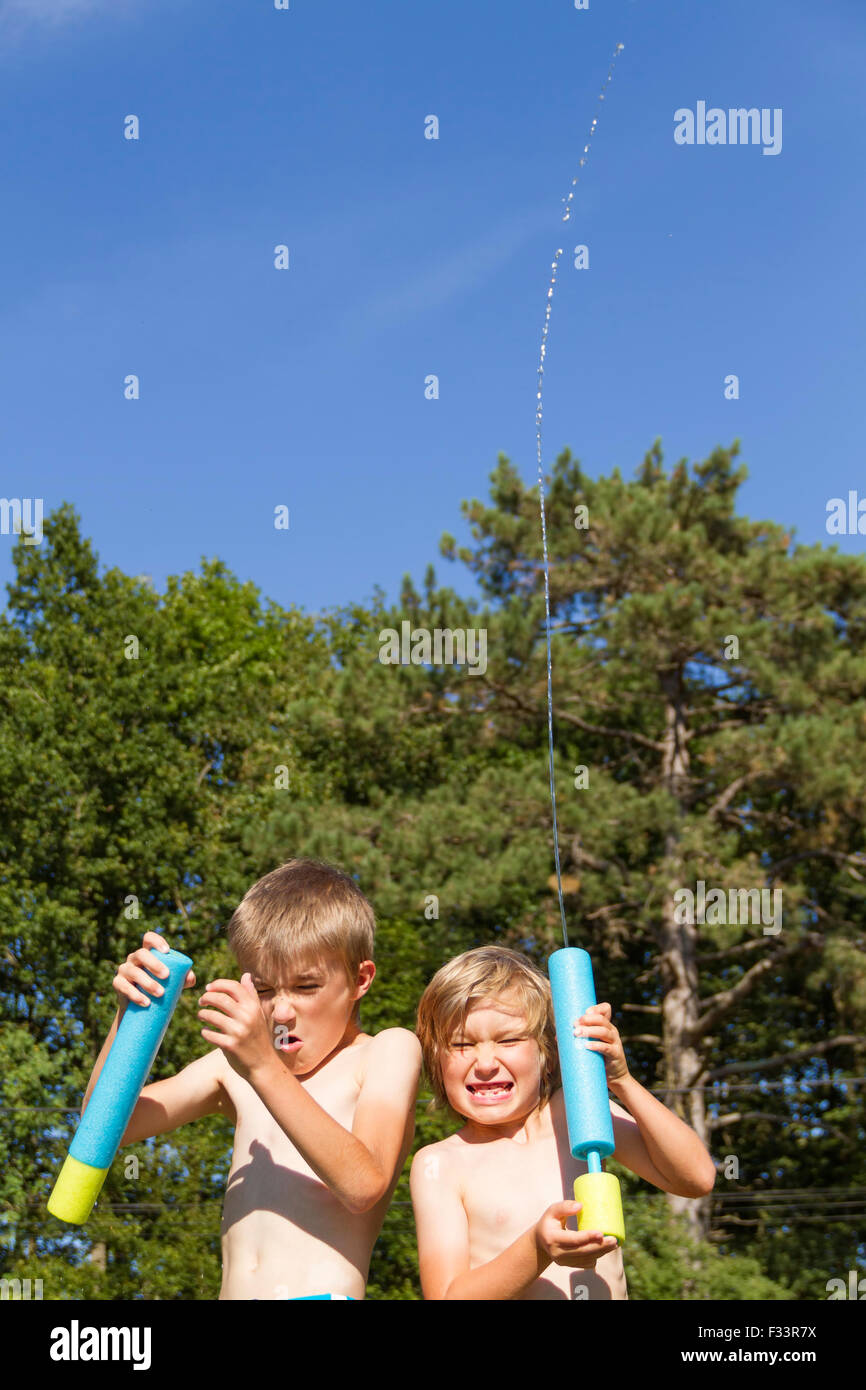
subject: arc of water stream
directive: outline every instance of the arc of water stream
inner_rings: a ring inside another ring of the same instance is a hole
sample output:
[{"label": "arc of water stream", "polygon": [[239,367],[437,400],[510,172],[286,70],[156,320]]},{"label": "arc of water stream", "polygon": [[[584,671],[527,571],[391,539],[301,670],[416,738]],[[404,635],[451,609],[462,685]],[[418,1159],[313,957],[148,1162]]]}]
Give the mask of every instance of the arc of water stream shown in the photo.
[{"label": "arc of water stream", "polygon": [[[542,335],[537,382],[536,430],[539,495],[542,530],[544,573],[549,755],[549,767],[555,865],[564,945],[569,945],[563,898],[558,838],[554,763],[549,571],[542,457],[543,377],[551,312],[559,262],[562,252],[561,246],[556,252],[552,263]],[[580,159],[578,172],[572,180],[571,190],[563,201],[565,208],[562,218],[563,223],[570,221],[575,188],[588,159],[591,142],[597,128],[599,118],[597,114],[592,121],[588,137]],[[597,101],[597,105],[603,102],[612,78],[617,59],[625,45],[618,42]]]}]

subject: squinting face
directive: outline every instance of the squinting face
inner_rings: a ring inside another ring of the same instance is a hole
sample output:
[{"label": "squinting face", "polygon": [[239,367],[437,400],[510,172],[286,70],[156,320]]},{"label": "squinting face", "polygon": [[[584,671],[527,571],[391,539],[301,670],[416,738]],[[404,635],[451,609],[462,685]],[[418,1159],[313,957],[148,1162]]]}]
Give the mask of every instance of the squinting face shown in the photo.
[{"label": "squinting face", "polygon": [[251,970],[252,981],[274,1040],[275,1048],[294,1074],[304,1074],[320,1064],[343,1040],[350,1022],[355,1002],[368,988],[376,969],[369,961],[361,965],[358,984],[351,987],[342,964],[337,958],[325,957],[320,961],[300,961],[277,972],[261,966]]},{"label": "squinting face", "polygon": [[448,1100],[454,1110],[480,1125],[503,1125],[522,1118],[538,1105],[542,1079],[543,1055],[534,1037],[529,1033],[527,1021],[516,1002],[505,998],[482,1001],[468,1012],[463,1028],[455,1034],[450,1047],[442,1056],[443,1079]]}]

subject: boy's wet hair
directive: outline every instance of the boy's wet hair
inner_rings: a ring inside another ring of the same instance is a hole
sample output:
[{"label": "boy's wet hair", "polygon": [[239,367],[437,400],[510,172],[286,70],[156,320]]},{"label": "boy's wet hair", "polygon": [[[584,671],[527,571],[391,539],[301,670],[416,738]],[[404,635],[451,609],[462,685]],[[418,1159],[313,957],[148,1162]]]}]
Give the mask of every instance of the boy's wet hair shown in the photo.
[{"label": "boy's wet hair", "polygon": [[338,957],[351,984],[355,984],[360,963],[373,959],[375,920],[373,908],[355,881],[336,867],[316,859],[292,859],[258,880],[247,892],[227,925],[228,944],[242,969],[275,974],[301,963],[319,964],[327,954]]},{"label": "boy's wet hair", "polygon": [[428,1109],[450,1108],[442,1076],[442,1056],[450,1047],[473,1007],[509,995],[508,1003],[516,1005],[526,1018],[528,1031],[536,1040],[542,1055],[540,1102],[546,1103],[559,1082],[559,1065],[550,984],[544,972],[526,955],[502,946],[490,945],[469,950],[446,963],[430,981],[419,1003],[416,1031],[421,1043],[425,1068],[434,1096]]}]

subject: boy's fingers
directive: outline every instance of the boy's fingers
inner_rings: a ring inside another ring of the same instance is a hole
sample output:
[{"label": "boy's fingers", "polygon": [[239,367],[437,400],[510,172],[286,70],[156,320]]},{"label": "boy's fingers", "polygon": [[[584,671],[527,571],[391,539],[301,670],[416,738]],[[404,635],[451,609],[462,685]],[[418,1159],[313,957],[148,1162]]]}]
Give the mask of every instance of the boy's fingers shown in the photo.
[{"label": "boy's fingers", "polygon": [[212,1024],[217,1027],[225,1027],[227,1020],[225,1016],[211,1009],[199,1009],[198,1014],[199,1018],[204,1020]]},{"label": "boy's fingers", "polygon": [[144,990],[158,997],[164,993],[163,986],[157,981],[144,969],[138,966],[129,966],[125,977],[129,982],[137,984]]},{"label": "boy's fingers", "polygon": [[143,948],[133,954],[131,959],[137,965],[147,968],[155,975],[161,978],[167,977],[170,973],[167,966],[160,959],[158,953],[150,949]]},{"label": "boy's fingers", "polygon": [[571,1230],[566,1228],[563,1233],[561,1243],[578,1252],[591,1252],[595,1247],[602,1248],[607,1239],[601,1232],[596,1231],[584,1232]]},{"label": "boy's fingers", "polygon": [[233,996],[221,991],[208,987],[200,998],[200,1004],[207,1004],[217,1008],[223,1009],[230,1014],[234,1013],[234,1006],[237,1002]]},{"label": "boy's fingers", "polygon": [[562,1213],[570,1214],[575,1210],[581,1208],[582,1204],[572,1199],[564,1199],[556,1203],[553,1203],[548,1209],[550,1214],[558,1216]]},{"label": "boy's fingers", "polygon": [[148,1007],[151,1000],[124,977],[120,977],[120,985],[118,992],[122,998],[128,1001]]},{"label": "boy's fingers", "polygon": [[144,935],[142,939],[143,946],[148,947],[154,947],[162,952],[166,952],[170,949],[164,938],[158,933],[149,930]]},{"label": "boy's fingers", "polygon": [[184,988],[188,988],[194,986],[196,982],[196,978],[193,971],[189,970],[184,982]]},{"label": "boy's fingers", "polygon": [[206,988],[211,991],[216,990],[222,991],[236,999],[243,998],[246,992],[238,981],[223,979],[222,978],[209,982]]},{"label": "boy's fingers", "polygon": [[572,1216],[577,1214],[582,1208],[582,1204],[572,1200],[564,1200],[554,1204],[548,1209],[548,1215],[558,1221],[564,1226],[567,1219]]},{"label": "boy's fingers", "polygon": [[610,1023],[612,1016],[612,1011],[609,1004],[601,1004],[594,1006],[590,1006],[580,1018],[576,1020],[576,1024],[584,1023],[596,1025]]},{"label": "boy's fingers", "polygon": [[113,986],[117,994],[124,1000],[142,1005],[150,1004],[150,998],[143,991],[161,989],[148,973],[126,961],[118,970],[113,981]]}]

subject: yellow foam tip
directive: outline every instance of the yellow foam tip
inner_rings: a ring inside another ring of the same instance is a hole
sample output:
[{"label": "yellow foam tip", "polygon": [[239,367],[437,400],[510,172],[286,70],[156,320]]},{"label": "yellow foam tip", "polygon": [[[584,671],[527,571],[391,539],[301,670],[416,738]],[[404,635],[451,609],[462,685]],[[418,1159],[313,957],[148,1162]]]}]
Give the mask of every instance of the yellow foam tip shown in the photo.
[{"label": "yellow foam tip", "polygon": [[59,1174],[47,1205],[48,1212],[61,1220],[71,1224],[82,1224],[87,1221],[104,1182],[109,1169],[97,1168],[84,1163],[68,1155]]},{"label": "yellow foam tip", "polygon": [[578,1231],[600,1231],[607,1236],[615,1236],[621,1244],[625,1242],[625,1229],[619,1181],[614,1174],[606,1172],[584,1174],[576,1179],[574,1185],[574,1200],[583,1204],[578,1217]]}]

